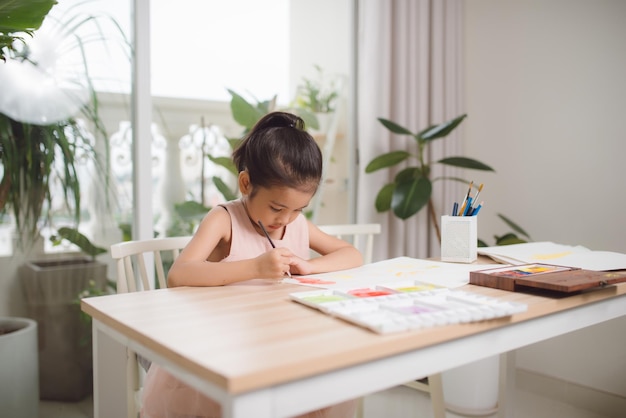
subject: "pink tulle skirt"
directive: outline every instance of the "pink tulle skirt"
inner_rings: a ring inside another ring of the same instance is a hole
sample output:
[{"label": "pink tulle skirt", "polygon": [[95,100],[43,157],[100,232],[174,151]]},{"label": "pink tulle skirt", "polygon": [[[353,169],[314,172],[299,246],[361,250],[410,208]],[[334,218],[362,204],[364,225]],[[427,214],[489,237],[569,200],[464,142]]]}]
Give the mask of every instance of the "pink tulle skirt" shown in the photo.
[{"label": "pink tulle skirt", "polygon": [[[219,404],[179,380],[155,364],[152,364],[146,376],[142,396],[142,403],[141,418],[221,418],[221,408]],[[356,401],[348,401],[301,415],[296,418],[353,418],[356,407]]]}]

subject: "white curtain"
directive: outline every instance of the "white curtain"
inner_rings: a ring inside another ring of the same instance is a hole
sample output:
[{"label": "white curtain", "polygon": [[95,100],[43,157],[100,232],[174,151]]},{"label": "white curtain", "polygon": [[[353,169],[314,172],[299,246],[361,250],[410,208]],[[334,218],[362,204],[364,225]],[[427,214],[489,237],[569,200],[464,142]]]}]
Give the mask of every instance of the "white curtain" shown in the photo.
[{"label": "white curtain", "polygon": [[[367,163],[382,153],[402,149],[415,152],[415,143],[410,137],[391,135],[376,118],[382,117],[391,120],[416,132],[436,123],[447,121],[463,113],[462,76],[462,0],[358,0],[357,43],[357,124],[358,170],[356,222],[381,222],[384,231],[376,243],[373,260],[402,256],[422,258],[438,256],[440,244],[425,207],[416,215],[404,221],[389,212],[378,214],[374,206],[376,195],[382,186],[393,179],[399,168],[382,170],[367,175],[364,171]],[[453,203],[462,193],[461,183],[445,180],[433,182],[434,212],[437,218],[450,212]],[[428,146],[430,161],[436,161],[446,156],[460,155],[460,140],[462,125],[447,137],[436,140]],[[432,164],[431,180],[441,176],[459,176],[458,171],[438,164]]]}]

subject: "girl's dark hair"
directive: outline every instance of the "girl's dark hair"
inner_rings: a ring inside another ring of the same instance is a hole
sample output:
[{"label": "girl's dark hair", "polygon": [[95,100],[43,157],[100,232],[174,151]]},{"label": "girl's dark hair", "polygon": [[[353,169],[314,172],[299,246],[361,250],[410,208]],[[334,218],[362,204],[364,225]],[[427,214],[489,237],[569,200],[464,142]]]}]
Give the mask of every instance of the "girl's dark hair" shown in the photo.
[{"label": "girl's dark hair", "polygon": [[298,116],[284,112],[272,112],[261,118],[244,138],[233,153],[233,160],[239,172],[247,170],[252,185],[267,188],[274,186],[284,186],[304,191],[317,190],[322,174],[322,155],[319,147],[310,134],[304,130],[304,121]]}]

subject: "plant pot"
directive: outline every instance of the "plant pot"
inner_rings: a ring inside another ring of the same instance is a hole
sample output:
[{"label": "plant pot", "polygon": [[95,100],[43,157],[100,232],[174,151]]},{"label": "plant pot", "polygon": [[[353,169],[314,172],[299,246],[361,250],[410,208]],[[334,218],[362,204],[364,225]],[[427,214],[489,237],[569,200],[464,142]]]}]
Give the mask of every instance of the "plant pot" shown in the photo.
[{"label": "plant pot", "polygon": [[443,372],[442,377],[443,390],[446,407],[449,411],[466,416],[479,416],[490,415],[496,412],[498,407],[500,359],[497,355]]},{"label": "plant pot", "polygon": [[31,261],[22,265],[19,272],[25,296],[26,304],[29,316],[38,322],[39,335],[39,383],[41,399],[60,401],[79,401],[92,393],[93,381],[91,331],[90,323],[81,314],[79,303],[79,294],[89,288],[90,281],[94,282],[98,288],[104,288],[106,281],[106,265],[88,258],[68,258],[40,261]]},{"label": "plant pot", "polygon": [[30,418],[38,416],[39,398],[37,341],[37,324],[33,319],[13,317],[0,317],[0,410],[3,416],[15,418]]}]

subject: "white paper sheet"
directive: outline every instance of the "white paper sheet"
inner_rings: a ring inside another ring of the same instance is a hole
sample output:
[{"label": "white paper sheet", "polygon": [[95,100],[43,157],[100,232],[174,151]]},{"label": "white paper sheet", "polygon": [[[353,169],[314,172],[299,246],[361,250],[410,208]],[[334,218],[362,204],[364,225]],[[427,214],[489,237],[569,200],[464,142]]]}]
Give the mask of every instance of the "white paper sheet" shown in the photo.
[{"label": "white paper sheet", "polygon": [[449,288],[459,287],[469,283],[469,271],[485,269],[487,265],[471,264],[448,263],[405,257],[400,257],[369,264],[354,269],[304,276],[299,276],[283,279],[284,283],[291,283],[329,289],[343,289],[374,286],[380,286],[409,281],[419,281]]},{"label": "white paper sheet", "polygon": [[538,263],[559,265],[597,271],[605,271],[626,269],[626,254],[604,251],[594,251],[582,246],[574,246],[559,244],[551,242],[532,242],[519,244],[478,248],[479,254],[488,256],[497,261],[516,265],[532,263]]}]

